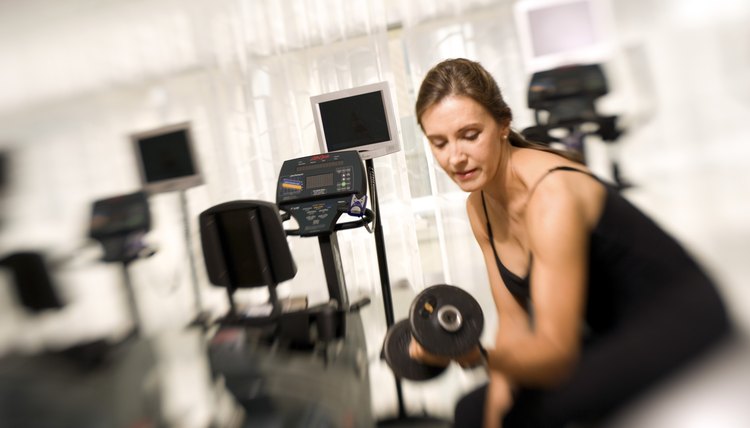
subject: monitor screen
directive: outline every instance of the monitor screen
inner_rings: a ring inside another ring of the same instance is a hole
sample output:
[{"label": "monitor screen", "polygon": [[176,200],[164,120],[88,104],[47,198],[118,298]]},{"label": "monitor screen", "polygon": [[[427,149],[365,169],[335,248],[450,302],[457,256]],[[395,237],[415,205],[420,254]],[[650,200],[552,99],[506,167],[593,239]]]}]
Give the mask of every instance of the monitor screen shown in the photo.
[{"label": "monitor screen", "polygon": [[96,238],[127,234],[135,232],[145,232],[150,230],[150,212],[146,194],[141,191],[129,194],[97,200],[92,205],[92,213],[89,225],[89,236]]},{"label": "monitor screen", "polygon": [[604,62],[610,57],[608,44],[610,29],[610,14],[607,5],[603,2],[588,0],[521,0],[514,5],[516,25],[519,42],[527,68],[531,71],[539,71],[572,64]]},{"label": "monitor screen", "polygon": [[532,56],[537,57],[571,51],[588,47],[596,43],[596,36],[594,30],[593,19],[588,1],[576,1],[567,3],[553,4],[543,8],[528,10],[528,19],[531,31]]},{"label": "monitor screen", "polygon": [[189,124],[178,124],[132,135],[131,138],[135,146],[143,188],[150,193],[155,193],[182,190],[202,184],[202,179],[200,175],[193,149]]},{"label": "monitor screen", "polygon": [[377,83],[311,97],[311,102],[315,124],[321,150],[322,153],[346,150],[357,150],[364,160],[400,151],[395,112],[392,106],[388,82]]}]

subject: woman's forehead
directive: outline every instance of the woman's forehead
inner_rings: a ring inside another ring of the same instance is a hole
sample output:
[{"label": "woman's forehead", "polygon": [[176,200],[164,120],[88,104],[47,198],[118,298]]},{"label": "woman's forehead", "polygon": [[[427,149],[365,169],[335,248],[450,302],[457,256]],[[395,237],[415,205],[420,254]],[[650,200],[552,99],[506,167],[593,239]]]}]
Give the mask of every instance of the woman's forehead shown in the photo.
[{"label": "woman's forehead", "polygon": [[466,123],[473,122],[478,122],[493,121],[492,117],[484,107],[472,98],[461,95],[452,95],[442,99],[426,109],[422,116],[422,124],[426,131],[430,128],[439,128],[461,126]]}]

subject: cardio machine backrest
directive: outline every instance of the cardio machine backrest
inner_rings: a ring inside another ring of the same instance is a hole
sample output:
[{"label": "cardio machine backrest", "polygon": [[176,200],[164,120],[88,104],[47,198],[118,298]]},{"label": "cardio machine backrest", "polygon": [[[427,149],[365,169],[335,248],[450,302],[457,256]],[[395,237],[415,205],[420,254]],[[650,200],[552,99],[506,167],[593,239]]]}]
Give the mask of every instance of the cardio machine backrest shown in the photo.
[{"label": "cardio machine backrest", "polygon": [[[610,92],[604,72],[599,64],[565,66],[537,72],[532,75],[529,85],[527,96],[528,106],[535,111],[536,124],[541,126],[550,125],[562,125],[579,123],[583,121],[594,121],[602,116],[596,111],[595,100]],[[541,111],[547,111],[546,119],[542,120]]]},{"label": "cardio machine backrest", "polygon": [[277,206],[265,201],[243,200],[223,203],[210,208],[200,214],[199,218],[202,246],[208,277],[212,284],[230,289],[266,286],[274,287],[279,283],[292,278],[296,275],[296,267],[288,245]]},{"label": "cardio machine backrest", "polygon": [[8,270],[12,277],[11,281],[15,286],[15,290],[20,301],[24,307],[34,312],[39,312],[49,309],[62,309],[64,304],[55,289],[43,256],[39,253],[33,252],[17,252],[6,256],[0,259],[0,270]]}]

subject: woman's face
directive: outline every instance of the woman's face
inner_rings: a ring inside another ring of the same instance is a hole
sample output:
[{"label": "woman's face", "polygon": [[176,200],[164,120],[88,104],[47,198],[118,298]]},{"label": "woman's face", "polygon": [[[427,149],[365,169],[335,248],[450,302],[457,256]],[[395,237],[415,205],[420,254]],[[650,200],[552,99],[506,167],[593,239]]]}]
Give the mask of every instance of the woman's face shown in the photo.
[{"label": "woman's face", "polygon": [[498,124],[486,109],[471,98],[464,96],[450,96],[431,106],[422,114],[421,121],[424,132],[428,139],[433,155],[442,168],[461,189],[468,192],[480,190],[494,178],[498,171],[502,154],[502,141],[507,135],[509,127]]}]

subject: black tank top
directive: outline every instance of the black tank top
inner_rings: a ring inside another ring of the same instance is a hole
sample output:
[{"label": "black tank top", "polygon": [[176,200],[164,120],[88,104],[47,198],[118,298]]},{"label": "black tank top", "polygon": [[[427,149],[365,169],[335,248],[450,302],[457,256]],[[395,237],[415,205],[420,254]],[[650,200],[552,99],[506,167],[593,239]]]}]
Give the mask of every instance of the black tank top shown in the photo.
[{"label": "black tank top", "polygon": [[[560,166],[551,169],[538,181],[532,190],[549,174],[558,171],[571,171],[586,174],[603,184],[606,188],[604,207],[595,227],[590,231],[586,319],[588,326],[594,331],[612,327],[630,312],[639,310],[641,304],[663,295],[665,291],[692,281],[712,283],[702,270],[680,245],[653,221],[623,197],[617,189],[585,171],[565,166]],[[529,255],[529,273],[521,277],[507,269],[503,264],[495,247],[483,192],[482,201],[490,242],[500,274],[506,287],[517,300],[529,304],[531,297],[530,275],[533,258]]]}]

